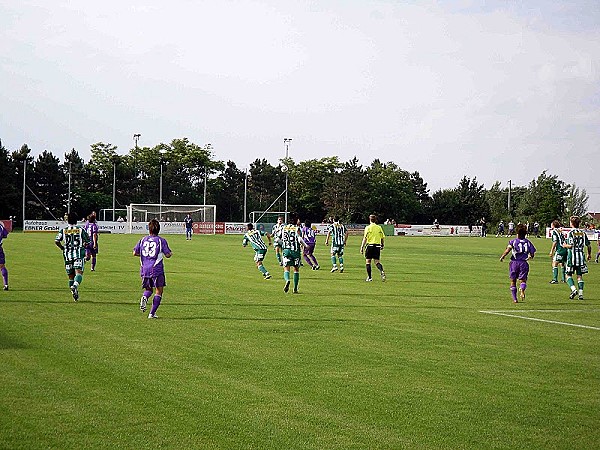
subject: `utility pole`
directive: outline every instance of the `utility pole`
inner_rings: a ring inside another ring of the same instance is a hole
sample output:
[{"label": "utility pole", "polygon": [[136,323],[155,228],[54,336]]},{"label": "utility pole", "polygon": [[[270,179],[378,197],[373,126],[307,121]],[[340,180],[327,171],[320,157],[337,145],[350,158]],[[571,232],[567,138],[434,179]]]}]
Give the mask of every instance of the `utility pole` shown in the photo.
[{"label": "utility pole", "polygon": [[113,189],[112,196],[113,194],[112,209],[112,220],[115,221],[115,213],[116,193],[116,169],[117,159],[116,154],[113,158]]},{"label": "utility pole", "polygon": [[248,170],[247,167],[245,171],[244,188],[244,205],[243,209],[244,213],[243,214],[244,216],[242,222],[246,222],[248,220],[247,217],[247,197],[248,177]]},{"label": "utility pole", "polygon": [[285,176],[285,222],[287,225],[288,221],[288,180],[289,182],[288,175],[288,171],[287,162],[289,151],[289,146],[292,140],[291,138],[284,138],[285,152],[285,160],[284,165],[286,165]]},{"label": "utility pole", "polygon": [[27,159],[26,161],[27,154],[26,154],[24,159],[23,166],[23,190],[22,195],[23,223],[23,231],[25,228],[25,224],[26,210],[25,212],[26,204],[26,169]]},{"label": "utility pole", "polygon": [[509,216],[512,220],[511,207],[511,199],[512,181],[510,180],[508,180],[508,210]]},{"label": "utility pole", "polygon": [[[70,214],[71,210],[71,189],[72,169],[72,160],[70,157],[69,162],[68,185],[68,196],[67,213]],[[75,152],[74,147],[73,150],[72,154]]]}]

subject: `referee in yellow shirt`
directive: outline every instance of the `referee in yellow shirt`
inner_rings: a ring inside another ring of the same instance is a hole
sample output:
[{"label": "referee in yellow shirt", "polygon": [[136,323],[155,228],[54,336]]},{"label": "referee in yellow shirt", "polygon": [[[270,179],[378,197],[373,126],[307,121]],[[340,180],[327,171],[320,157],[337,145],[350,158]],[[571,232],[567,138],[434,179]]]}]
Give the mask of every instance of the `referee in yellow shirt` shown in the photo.
[{"label": "referee in yellow shirt", "polygon": [[380,272],[382,282],[385,282],[386,276],[380,261],[380,252],[384,247],[384,233],[382,227],[377,224],[377,215],[369,215],[370,224],[364,229],[364,235],[360,249],[362,255],[363,251],[366,259],[367,282],[372,282],[371,260],[374,260],[376,266]]}]

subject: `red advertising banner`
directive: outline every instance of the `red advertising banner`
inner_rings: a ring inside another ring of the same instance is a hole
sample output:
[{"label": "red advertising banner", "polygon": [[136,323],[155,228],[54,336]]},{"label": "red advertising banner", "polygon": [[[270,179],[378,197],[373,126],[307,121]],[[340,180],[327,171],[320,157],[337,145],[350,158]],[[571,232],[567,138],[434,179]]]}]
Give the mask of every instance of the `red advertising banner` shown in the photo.
[{"label": "red advertising banner", "polygon": [[[213,222],[193,222],[193,230],[194,234],[213,234]],[[215,222],[215,234],[225,234],[225,223],[221,222]]]}]

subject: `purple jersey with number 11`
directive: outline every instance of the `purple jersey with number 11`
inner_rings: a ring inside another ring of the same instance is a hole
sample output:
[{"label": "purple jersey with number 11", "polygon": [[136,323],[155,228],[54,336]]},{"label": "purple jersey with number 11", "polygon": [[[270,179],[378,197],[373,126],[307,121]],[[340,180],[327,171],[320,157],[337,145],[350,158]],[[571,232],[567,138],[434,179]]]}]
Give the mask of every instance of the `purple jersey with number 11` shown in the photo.
[{"label": "purple jersey with number 11", "polygon": [[140,260],[141,264],[140,273],[141,277],[156,277],[164,274],[164,268],[163,261],[165,253],[170,255],[171,251],[166,240],[159,236],[149,235],[142,238],[136,245],[134,249],[135,253],[140,255]]},{"label": "purple jersey with number 11", "polygon": [[536,249],[532,243],[527,239],[522,239],[516,238],[509,241],[509,245],[512,247],[512,251],[511,260],[516,261],[526,261],[529,257],[535,255]]}]

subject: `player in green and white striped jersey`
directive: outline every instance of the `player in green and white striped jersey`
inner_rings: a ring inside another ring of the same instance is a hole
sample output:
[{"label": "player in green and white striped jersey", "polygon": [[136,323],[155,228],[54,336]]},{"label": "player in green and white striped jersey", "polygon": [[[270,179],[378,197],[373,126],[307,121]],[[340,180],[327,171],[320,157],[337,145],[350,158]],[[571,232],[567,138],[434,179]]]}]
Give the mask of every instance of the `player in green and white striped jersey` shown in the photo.
[{"label": "player in green and white striped jersey", "polygon": [[248,223],[247,226],[248,231],[245,234],[243,238],[242,244],[245,248],[249,242],[255,253],[254,260],[258,269],[263,275],[264,279],[270,279],[271,275],[263,265],[263,261],[266,255],[268,248],[262,238],[263,234],[267,236],[269,245],[271,245],[271,239],[270,235],[263,232],[263,231],[254,229],[253,223]]},{"label": "player in green and white striped jersey", "polygon": [[278,216],[276,224],[272,228],[271,236],[273,237],[273,244],[277,260],[280,266],[283,266],[282,255],[281,232],[285,225],[283,216]]},{"label": "player in green and white striped jersey", "polygon": [[565,264],[567,259],[567,249],[563,247],[565,241],[565,237],[562,232],[561,224],[558,220],[554,220],[551,225],[552,231],[551,237],[552,239],[552,246],[550,251],[550,255],[552,258],[552,265],[553,277],[549,284],[558,284],[558,265],[562,266],[562,282],[566,282]]},{"label": "player in green and white striped jersey", "polygon": [[294,267],[293,282],[293,293],[298,293],[299,275],[299,271],[301,260],[301,247],[305,244],[301,237],[300,230],[296,224],[298,219],[293,215],[289,215],[289,223],[284,226],[280,233],[283,252],[283,257],[284,277],[285,283],[284,288],[284,292],[288,293],[290,285],[290,267]]},{"label": "player in green and white striped jersey", "polygon": [[346,227],[340,223],[338,217],[334,217],[334,221],[327,230],[325,245],[328,245],[331,236],[331,255],[332,267],[331,271],[332,273],[338,270],[336,262],[336,255],[339,262],[339,270],[341,274],[344,270],[344,262],[343,255],[348,236],[348,232]]},{"label": "player in green and white striped jersey", "polygon": [[[570,223],[572,228],[567,235],[565,243],[563,245],[568,251],[566,266],[567,282],[571,290],[569,298],[573,299],[578,293],[580,301],[584,299],[583,293],[584,285],[582,275],[588,272],[586,261],[591,259],[591,244],[584,230],[579,229],[580,219],[578,216],[571,216]],[[572,277],[575,272],[577,274],[578,286],[578,291],[575,287]],[[584,247],[587,247],[587,260],[584,252]]]},{"label": "player in green and white striped jersey", "polygon": [[72,212],[67,215],[68,226],[60,230],[55,238],[55,244],[62,250],[64,259],[65,269],[69,279],[69,286],[71,290],[74,301],[77,301],[79,297],[78,288],[82,281],[84,268],[85,248],[90,242],[89,236],[83,228],[77,225],[77,216]]}]

